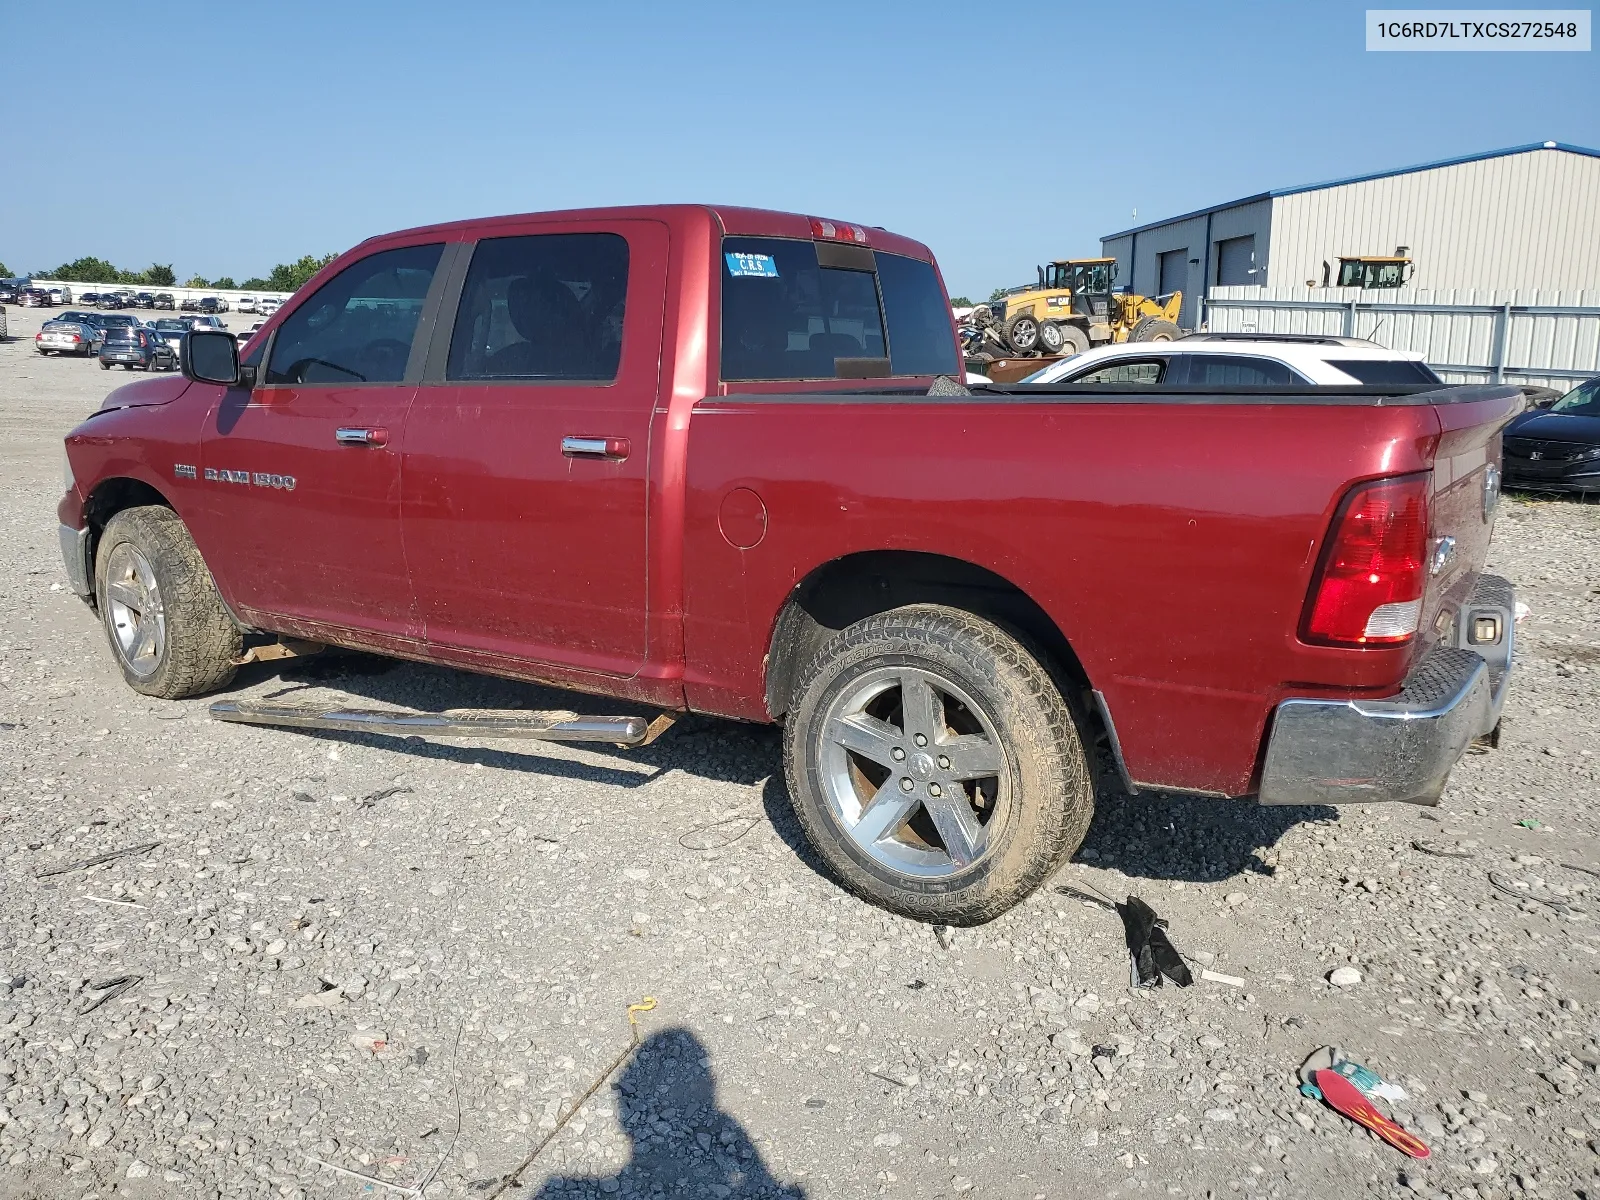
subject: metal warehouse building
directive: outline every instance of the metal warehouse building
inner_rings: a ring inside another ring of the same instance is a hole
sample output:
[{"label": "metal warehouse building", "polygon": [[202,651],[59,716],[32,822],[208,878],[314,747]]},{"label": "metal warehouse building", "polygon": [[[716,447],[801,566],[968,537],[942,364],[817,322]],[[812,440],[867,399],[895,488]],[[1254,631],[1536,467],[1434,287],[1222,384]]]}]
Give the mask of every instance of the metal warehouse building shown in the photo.
[{"label": "metal warehouse building", "polygon": [[1309,185],[1273,190],[1103,237],[1102,253],[1119,261],[1118,282],[1141,294],[1185,293],[1180,324],[1192,328],[1201,321],[1201,300],[1212,286],[1321,287],[1327,278],[1336,283],[1340,257],[1402,255],[1415,263],[1408,287],[1432,289],[1591,289],[1600,286],[1600,151],[1550,141]]}]

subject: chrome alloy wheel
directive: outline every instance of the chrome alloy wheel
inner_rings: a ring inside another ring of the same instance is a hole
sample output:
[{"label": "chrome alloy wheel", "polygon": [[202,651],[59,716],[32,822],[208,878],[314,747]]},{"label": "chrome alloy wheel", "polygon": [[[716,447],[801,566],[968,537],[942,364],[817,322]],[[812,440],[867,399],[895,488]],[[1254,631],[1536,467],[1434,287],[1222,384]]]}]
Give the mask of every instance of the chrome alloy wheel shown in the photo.
[{"label": "chrome alloy wheel", "polygon": [[128,542],[122,542],[112,550],[106,565],[105,598],[111,632],[119,655],[129,670],[142,679],[154,674],[162,661],[166,635],[163,603],[152,567],[143,554]]},{"label": "chrome alloy wheel", "polygon": [[1001,830],[1011,801],[1011,772],[993,721],[959,686],[935,673],[914,667],[881,667],[858,678],[832,703],[822,728],[819,762],[823,791],[834,816],[849,837],[882,867],[905,875],[929,879],[952,876],[978,863],[991,849],[991,833]]}]

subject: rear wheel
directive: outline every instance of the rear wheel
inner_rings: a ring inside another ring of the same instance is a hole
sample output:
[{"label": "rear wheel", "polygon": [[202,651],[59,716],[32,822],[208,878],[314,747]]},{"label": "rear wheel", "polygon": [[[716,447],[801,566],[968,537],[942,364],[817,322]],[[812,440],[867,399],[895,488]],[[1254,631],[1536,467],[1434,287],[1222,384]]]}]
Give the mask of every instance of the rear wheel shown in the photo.
[{"label": "rear wheel", "polygon": [[112,365],[102,360],[101,360],[99,364],[102,370],[109,370]]},{"label": "rear wheel", "polygon": [[1039,323],[1031,313],[1022,313],[1008,319],[1004,327],[1004,338],[1013,351],[1019,354],[1028,354],[1037,349],[1039,336]]},{"label": "rear wheel", "polygon": [[211,576],[181,520],[170,509],[154,506],[127,509],[111,519],[100,539],[96,560],[96,598],[111,648],[127,683],[140,694],[176,700],[214,690],[233,678],[242,643],[241,632],[221,600]]},{"label": "rear wheel", "polygon": [[1079,327],[1072,325],[1061,325],[1062,342],[1061,353],[1065,355],[1081,354],[1089,349],[1090,343],[1087,333]]},{"label": "rear wheel", "polygon": [[803,673],[785,731],[785,768],[797,815],[810,841],[845,887],[893,912],[934,923],[975,924],[994,918],[1028,896],[1082,840],[1092,815],[1093,797],[1087,760],[1072,713],[1050,674],[1023,644],[998,626],[964,611],[937,605],[913,605],[861,620],[830,639]]},{"label": "rear wheel", "polygon": [[1153,341],[1173,341],[1181,336],[1181,331],[1177,325],[1170,321],[1156,317],[1144,317],[1136,324],[1130,334],[1128,340],[1136,342]]},{"label": "rear wheel", "polygon": [[1063,335],[1061,326],[1051,321],[1043,321],[1038,328],[1038,344],[1043,354],[1050,355],[1060,354],[1063,343]]}]

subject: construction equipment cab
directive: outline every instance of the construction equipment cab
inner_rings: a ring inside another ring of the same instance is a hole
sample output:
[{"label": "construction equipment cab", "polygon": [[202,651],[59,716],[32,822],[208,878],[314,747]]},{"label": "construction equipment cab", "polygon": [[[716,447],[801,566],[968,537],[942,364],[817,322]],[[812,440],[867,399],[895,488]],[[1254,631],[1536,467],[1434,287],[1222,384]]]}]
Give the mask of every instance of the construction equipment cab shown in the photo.
[{"label": "construction equipment cab", "polygon": [[1115,258],[1104,257],[1074,260],[1058,260],[1037,268],[1037,287],[1015,289],[989,307],[1005,343],[1014,354],[1073,354],[1107,342],[1146,341],[1170,341],[1181,335],[1177,322],[1182,304],[1182,292],[1154,298],[1132,294],[1131,289],[1115,290],[1117,267]]}]

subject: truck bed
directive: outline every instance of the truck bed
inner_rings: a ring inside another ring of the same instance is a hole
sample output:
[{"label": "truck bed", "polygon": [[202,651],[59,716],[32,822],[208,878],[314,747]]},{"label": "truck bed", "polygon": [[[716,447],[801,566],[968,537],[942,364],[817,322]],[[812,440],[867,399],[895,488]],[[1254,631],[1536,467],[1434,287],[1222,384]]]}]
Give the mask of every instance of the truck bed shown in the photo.
[{"label": "truck bed", "polygon": [[[686,693],[691,706],[759,720],[771,716],[760,698],[774,621],[790,594],[818,571],[857,555],[896,555],[901,564],[968,563],[1036,603],[1065,638],[1117,732],[1128,773],[1139,783],[1236,796],[1252,791],[1268,716],[1281,698],[1291,695],[1391,696],[1429,643],[1438,611],[1467,595],[1483,562],[1491,529],[1483,500],[1487,466],[1498,461],[1499,430],[1521,407],[1521,395],[1509,387],[1206,390],[1100,385],[1089,387],[990,386],[943,398],[903,391],[723,395],[698,402],[690,429],[684,538]],[[1401,647],[1355,650],[1307,644],[1295,636],[1323,541],[1342,496],[1358,480],[1433,471],[1433,528],[1457,539],[1452,564],[1431,585],[1418,638]],[[736,547],[718,527],[727,495],[753,491],[765,510],[765,533],[754,547]]]}]

